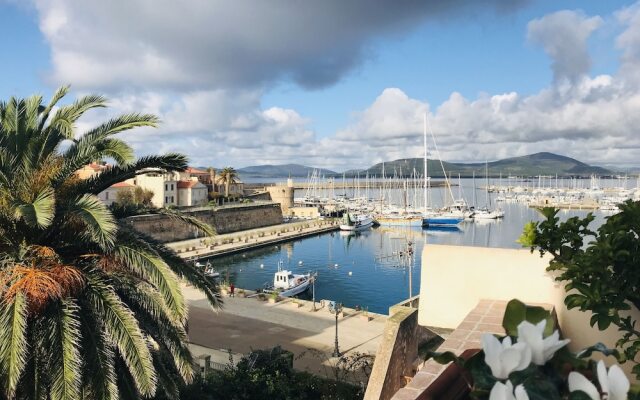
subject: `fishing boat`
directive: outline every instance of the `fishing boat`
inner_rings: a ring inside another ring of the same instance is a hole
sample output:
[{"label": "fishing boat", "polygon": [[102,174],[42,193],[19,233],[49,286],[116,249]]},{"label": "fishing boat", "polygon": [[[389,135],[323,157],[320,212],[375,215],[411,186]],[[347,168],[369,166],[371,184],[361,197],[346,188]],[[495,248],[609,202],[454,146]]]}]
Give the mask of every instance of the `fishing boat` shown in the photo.
[{"label": "fishing boat", "polygon": [[344,231],[361,231],[370,228],[373,224],[374,221],[370,214],[357,214],[346,212],[343,217],[342,222],[340,225],[340,229]]},{"label": "fishing boat", "polygon": [[265,287],[264,292],[276,292],[279,296],[286,297],[294,296],[304,292],[309,288],[313,278],[312,278],[311,274],[295,274],[291,271],[282,268],[283,261],[279,261],[278,266],[278,271],[275,273],[274,278],[273,285]]}]

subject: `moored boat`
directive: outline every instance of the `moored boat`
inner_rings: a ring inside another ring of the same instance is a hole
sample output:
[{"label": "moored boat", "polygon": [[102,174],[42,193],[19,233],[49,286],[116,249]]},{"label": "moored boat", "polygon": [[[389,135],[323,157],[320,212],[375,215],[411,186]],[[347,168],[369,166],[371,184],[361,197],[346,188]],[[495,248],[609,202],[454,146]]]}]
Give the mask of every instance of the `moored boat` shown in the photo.
[{"label": "moored boat", "polygon": [[345,213],[343,217],[342,223],[340,225],[340,229],[344,231],[361,231],[369,228],[373,225],[374,221],[371,215],[365,214],[359,214]]},{"label": "moored boat", "polygon": [[281,260],[278,265],[278,271],[275,273],[274,278],[273,286],[265,287],[265,292],[277,292],[279,296],[286,297],[294,296],[304,292],[310,287],[312,277],[311,274],[295,274],[291,271],[281,268],[282,264]]}]

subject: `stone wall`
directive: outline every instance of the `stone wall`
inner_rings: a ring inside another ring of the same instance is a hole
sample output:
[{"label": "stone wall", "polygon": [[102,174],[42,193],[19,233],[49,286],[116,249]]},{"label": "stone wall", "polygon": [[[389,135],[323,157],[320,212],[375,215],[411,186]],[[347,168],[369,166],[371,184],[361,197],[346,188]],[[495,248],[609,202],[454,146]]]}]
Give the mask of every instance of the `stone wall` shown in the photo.
[{"label": "stone wall", "polygon": [[405,386],[407,379],[415,374],[418,358],[418,348],[422,341],[430,336],[430,332],[425,328],[418,325],[418,309],[409,307],[391,307],[393,313],[387,321],[369,380],[364,400],[389,400],[400,389]]},{"label": "stone wall", "polygon": [[[184,211],[187,214],[197,218],[213,226],[218,234],[228,233],[274,225],[282,223],[282,212],[279,204],[267,203],[269,204],[251,204],[220,207],[213,209],[206,207]],[[173,242],[196,238],[203,235],[185,223],[162,215],[142,215],[125,219],[133,228],[162,242]]]}]

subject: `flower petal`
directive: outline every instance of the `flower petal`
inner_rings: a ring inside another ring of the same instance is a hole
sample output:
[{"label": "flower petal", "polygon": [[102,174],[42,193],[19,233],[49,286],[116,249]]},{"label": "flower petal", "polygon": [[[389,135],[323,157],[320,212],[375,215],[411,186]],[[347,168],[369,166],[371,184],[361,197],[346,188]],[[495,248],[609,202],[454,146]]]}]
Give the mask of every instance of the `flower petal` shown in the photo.
[{"label": "flower petal", "polygon": [[592,400],[600,400],[600,395],[596,387],[585,377],[581,374],[576,372],[570,372],[568,379],[568,384],[570,392],[581,391],[588,395]]},{"label": "flower petal", "polygon": [[523,385],[521,384],[515,388],[515,399],[518,400],[529,400],[529,397]]},{"label": "flower petal", "polygon": [[544,356],[544,348],[542,334],[539,330],[538,327],[526,321],[524,321],[518,325],[518,340],[527,344],[531,349],[532,361],[537,365],[542,365],[545,363]]},{"label": "flower petal", "polygon": [[618,365],[614,365],[609,368],[608,376],[609,392],[609,400],[626,400],[630,387],[630,383],[628,379],[622,370]]},{"label": "flower petal", "polygon": [[598,360],[596,371],[597,371],[597,375],[601,390],[602,393],[609,393],[609,385],[607,371],[604,361],[600,360],[599,362]]},{"label": "flower petal", "polygon": [[515,400],[515,399],[512,393],[513,387],[509,380],[506,385],[499,381],[494,384],[489,396],[489,400]]},{"label": "flower petal", "polygon": [[497,373],[500,374],[500,360],[499,358],[502,351],[502,346],[500,342],[494,335],[486,333],[482,335],[481,339],[484,353],[485,353],[485,362],[491,369],[495,377]]}]

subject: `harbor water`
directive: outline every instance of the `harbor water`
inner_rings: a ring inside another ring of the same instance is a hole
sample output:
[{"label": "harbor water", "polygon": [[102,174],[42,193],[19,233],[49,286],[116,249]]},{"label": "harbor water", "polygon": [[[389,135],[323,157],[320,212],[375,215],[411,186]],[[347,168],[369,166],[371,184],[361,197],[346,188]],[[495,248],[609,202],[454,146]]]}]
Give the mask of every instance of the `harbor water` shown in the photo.
[{"label": "harbor water", "polygon": [[[458,230],[436,230],[420,228],[380,227],[358,233],[332,232],[297,240],[279,245],[256,249],[228,256],[212,258],[208,261],[220,272],[223,279],[234,283],[236,287],[254,290],[272,283],[279,264],[296,274],[317,273],[318,277],[315,286],[315,300],[319,301],[323,299],[340,302],[349,307],[361,307],[377,313],[387,313],[390,306],[419,293],[422,252],[424,243],[505,248],[522,248],[517,241],[526,222],[542,220],[540,213],[524,204],[516,203],[498,203],[505,213],[504,219],[460,223]],[[564,219],[574,216],[586,217],[587,211],[561,210],[559,216]],[[596,211],[593,228],[602,224],[607,214]],[[465,198],[471,199],[473,189],[468,181],[462,184]],[[476,199],[486,199],[484,190],[476,189]],[[434,197],[444,198],[440,189],[432,189]],[[311,298],[311,289],[304,297]],[[480,207],[484,202],[478,201]]]}]

